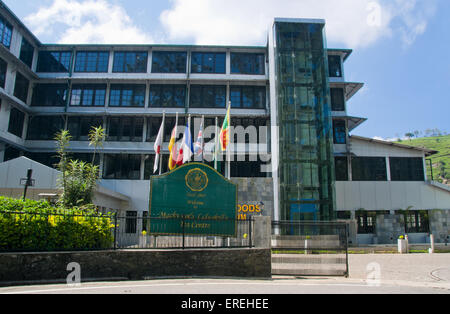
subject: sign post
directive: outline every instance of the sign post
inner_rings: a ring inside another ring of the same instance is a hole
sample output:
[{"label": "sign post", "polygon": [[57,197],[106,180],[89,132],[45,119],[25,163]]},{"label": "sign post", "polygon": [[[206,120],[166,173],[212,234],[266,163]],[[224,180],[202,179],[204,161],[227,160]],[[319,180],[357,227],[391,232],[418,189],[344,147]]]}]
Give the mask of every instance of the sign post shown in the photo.
[{"label": "sign post", "polygon": [[234,237],[236,233],[237,203],[237,186],[214,169],[204,164],[198,163],[189,163],[161,176],[155,176],[151,178],[149,211],[150,215],[150,234],[159,235],[178,235],[185,234],[194,235]]}]

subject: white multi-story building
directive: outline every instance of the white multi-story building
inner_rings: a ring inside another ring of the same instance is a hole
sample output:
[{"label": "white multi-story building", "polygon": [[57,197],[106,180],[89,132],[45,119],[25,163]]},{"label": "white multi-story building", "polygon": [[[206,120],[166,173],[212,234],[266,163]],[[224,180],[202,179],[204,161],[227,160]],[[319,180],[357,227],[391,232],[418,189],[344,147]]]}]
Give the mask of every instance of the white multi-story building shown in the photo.
[{"label": "white multi-story building", "polygon": [[[259,214],[270,215],[273,220],[327,220],[344,219],[356,221],[358,228],[354,241],[361,243],[392,243],[400,233],[408,233],[413,241],[426,242],[428,232],[435,232],[437,241],[446,242],[449,234],[450,192],[449,187],[427,180],[425,158],[437,152],[350,135],[366,119],[347,115],[348,101],[364,84],[345,81],[344,63],[352,51],[348,49],[330,49],[325,45],[324,20],[276,19],[270,31],[267,46],[247,46],[127,45],[49,45],[41,43],[0,0],[0,163],[0,190],[3,195],[20,196],[20,178],[25,176],[27,167],[35,168],[36,185],[30,192],[36,199],[40,192],[56,192],[56,173],[50,168],[56,163],[54,133],[67,128],[73,137],[69,150],[74,158],[90,161],[94,150],[88,144],[88,132],[92,126],[104,126],[108,137],[96,161],[100,166],[102,177],[95,204],[104,209],[142,214],[148,210],[150,183],[155,155],[154,142],[164,117],[165,131],[161,172],[166,172],[169,157],[168,142],[177,116],[179,126],[184,126],[190,116],[192,137],[196,138],[202,117],[205,123],[205,160],[211,160],[211,145],[215,140],[216,126],[221,126],[228,102],[232,105],[231,118],[234,129],[231,146],[233,161],[220,163],[220,171],[239,184],[240,215],[248,214],[248,208],[261,208]],[[179,138],[185,129],[180,127]]]}]

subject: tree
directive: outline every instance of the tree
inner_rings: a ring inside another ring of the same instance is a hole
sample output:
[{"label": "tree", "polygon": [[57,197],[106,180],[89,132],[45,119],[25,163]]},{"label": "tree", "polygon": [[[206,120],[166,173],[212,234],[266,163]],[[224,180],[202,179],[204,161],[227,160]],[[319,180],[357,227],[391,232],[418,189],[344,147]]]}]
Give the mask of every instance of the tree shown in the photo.
[{"label": "tree", "polygon": [[415,136],[414,133],[409,132],[405,134],[405,137],[409,139],[411,142],[411,139]]},{"label": "tree", "polygon": [[58,133],[55,138],[57,142],[57,150],[60,161],[57,166],[58,169],[61,173],[62,180],[61,185],[63,192],[60,197],[60,203],[67,207],[78,207],[91,205],[93,200],[94,192],[97,186],[97,182],[99,178],[99,167],[94,165],[95,157],[98,147],[102,147],[105,137],[105,132],[103,128],[99,127],[100,128],[93,128],[89,134],[90,146],[94,146],[94,151],[93,162],[91,163],[75,160],[70,160],[67,156],[67,149],[69,146],[71,138],[70,134],[68,130],[63,130]]}]

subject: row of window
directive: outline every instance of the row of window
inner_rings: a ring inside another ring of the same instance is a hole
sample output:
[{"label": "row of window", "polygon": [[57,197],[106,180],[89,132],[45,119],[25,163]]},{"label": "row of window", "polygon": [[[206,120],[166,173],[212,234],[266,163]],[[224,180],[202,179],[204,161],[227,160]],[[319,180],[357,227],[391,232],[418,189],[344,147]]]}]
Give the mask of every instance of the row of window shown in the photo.
[{"label": "row of window", "polygon": [[[144,124],[145,118],[147,123],[145,141],[154,143],[162,123],[162,117],[151,117],[147,118],[139,117],[107,117],[106,124],[107,141],[132,142],[140,142],[144,141],[143,135],[144,131]],[[268,123],[268,118],[233,118],[231,124],[233,128],[232,141],[235,143],[255,143],[267,141]],[[60,116],[35,116],[30,118],[28,126],[27,140],[53,140],[57,132],[65,128],[65,120]],[[67,120],[67,127],[74,141],[87,141],[89,132],[92,127],[104,126],[104,118],[101,116],[70,116]],[[21,138],[25,115],[17,109],[12,108],[10,118],[10,132]],[[176,121],[176,117],[166,117],[165,124],[164,140],[169,143]],[[201,117],[191,117],[191,134],[195,134],[198,130],[193,128],[196,124],[197,129],[201,122]],[[215,126],[215,118],[205,118],[204,123],[204,130],[211,126]],[[186,124],[186,117],[179,117],[178,122],[178,126],[182,126]],[[218,121],[218,127],[223,122],[223,118]],[[183,136],[180,132],[179,137]],[[255,128],[247,128],[252,126]]]},{"label": "row of window", "polygon": [[[396,211],[395,214],[403,216],[404,220],[404,229],[405,233],[429,233],[430,231],[429,216],[428,211]],[[382,215],[386,215],[390,214],[389,211],[365,211],[361,210],[356,212],[355,216],[357,223],[357,234],[376,234],[376,226],[377,216]],[[338,213],[338,219],[350,219],[350,212],[343,211]]]},{"label": "row of window", "polygon": [[[387,176],[386,157],[352,157],[351,159],[352,181],[387,181]],[[391,181],[425,181],[423,158],[409,157],[389,157],[389,161]],[[335,157],[336,181],[349,181],[349,172],[348,157]]]},{"label": "row of window", "polygon": [[[187,73],[188,52],[168,51],[155,51],[152,53],[151,68],[151,73]],[[136,51],[119,51],[114,53],[114,58],[112,70],[113,73],[147,73],[148,56],[148,52]],[[226,53],[216,52],[192,52],[191,59],[191,73],[226,74]],[[231,74],[265,75],[265,54],[261,53],[231,53]],[[108,73],[110,51],[78,51],[75,57],[74,72],[89,72]],[[69,72],[71,68],[72,51],[40,51],[38,61],[37,72]]]},{"label": "row of window", "polygon": [[[180,108],[186,107],[187,86],[179,84],[175,85],[166,84],[164,85],[150,85],[149,96],[149,106],[157,108],[171,107]],[[190,108],[226,108],[226,93],[227,87],[222,85],[190,85]],[[109,107],[145,107],[146,84],[112,84],[110,88],[109,101]],[[263,86],[230,86],[230,98],[233,108],[254,109],[264,109],[266,106],[266,88]],[[70,106],[105,106],[106,102],[107,84],[74,84],[72,87],[69,102]],[[66,106],[69,88],[64,84],[37,84],[34,88],[31,106]],[[16,96],[25,101],[28,93],[28,81],[26,80],[16,88],[24,95]],[[19,76],[19,83],[22,82]]]}]

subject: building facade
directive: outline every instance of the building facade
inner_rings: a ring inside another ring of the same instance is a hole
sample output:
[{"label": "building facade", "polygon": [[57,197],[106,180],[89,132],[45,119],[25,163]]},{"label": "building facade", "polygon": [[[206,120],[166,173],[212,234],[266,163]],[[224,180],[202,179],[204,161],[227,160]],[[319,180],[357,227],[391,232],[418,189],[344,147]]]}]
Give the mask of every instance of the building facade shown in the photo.
[{"label": "building facade", "polygon": [[212,164],[212,151],[216,135],[226,113],[227,104],[231,103],[231,162],[224,161],[219,164],[219,170],[239,185],[239,215],[261,214],[271,216],[273,220],[351,220],[357,224],[354,241],[360,243],[390,243],[398,234],[413,233],[419,243],[425,241],[429,232],[439,233],[438,240],[444,243],[448,237],[447,223],[450,211],[450,188],[427,180],[425,158],[436,152],[349,135],[366,119],[347,115],[347,103],[364,84],[345,80],[344,63],[352,51],[348,49],[329,49],[326,43],[325,20],[275,19],[269,33],[267,46],[127,45],[50,45],[41,43],[0,0],[0,163],[24,157],[50,167],[56,164],[54,134],[62,129],[68,129],[73,138],[70,149],[73,158],[92,161],[93,148],[88,145],[88,132],[92,126],[103,126],[107,134],[106,141],[95,162],[100,166],[102,178],[100,184],[109,194],[118,196],[117,209],[98,202],[98,207],[142,216],[148,209],[150,184],[155,156],[154,144],[164,116],[164,136],[162,172],[168,172],[169,140],[178,115],[178,139],[182,138],[184,127],[189,120],[192,135],[195,139],[204,120],[205,153],[194,160]]}]

